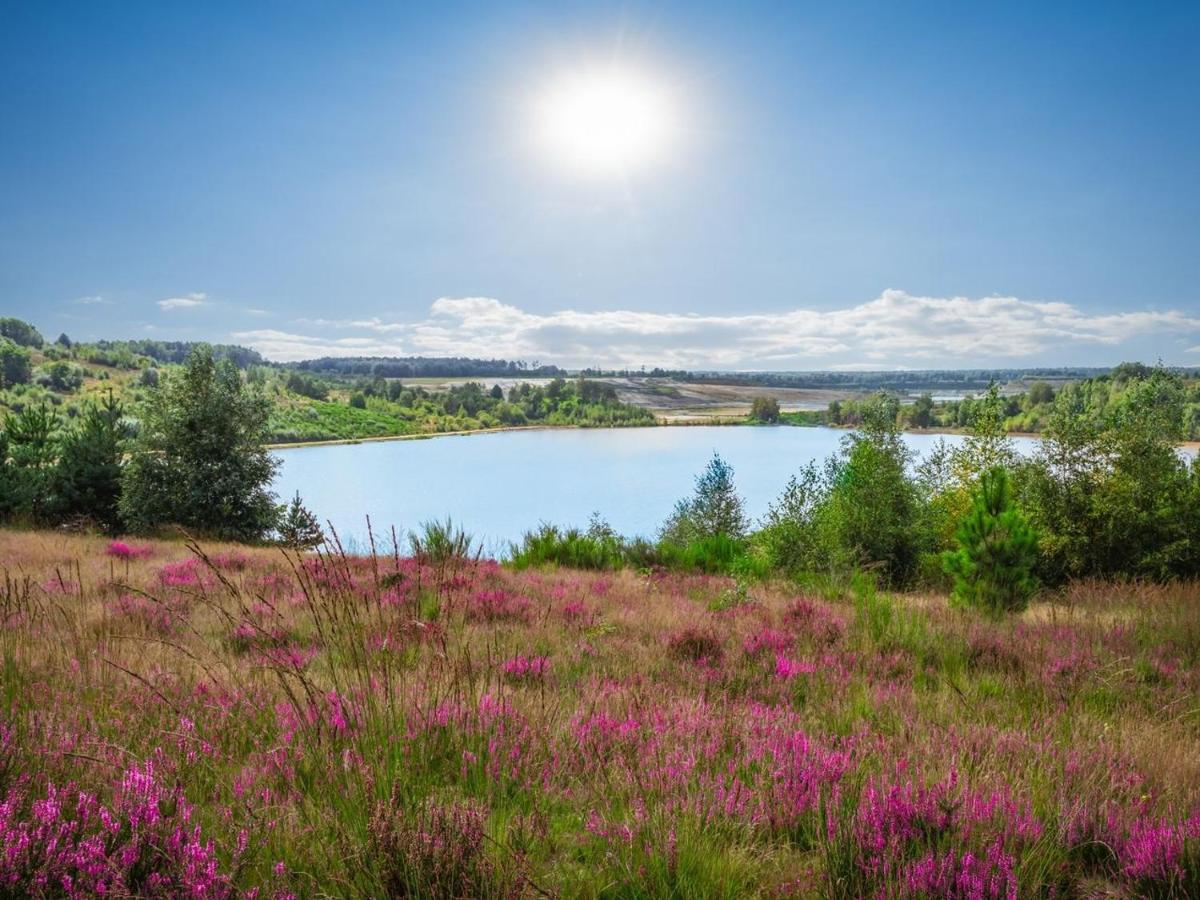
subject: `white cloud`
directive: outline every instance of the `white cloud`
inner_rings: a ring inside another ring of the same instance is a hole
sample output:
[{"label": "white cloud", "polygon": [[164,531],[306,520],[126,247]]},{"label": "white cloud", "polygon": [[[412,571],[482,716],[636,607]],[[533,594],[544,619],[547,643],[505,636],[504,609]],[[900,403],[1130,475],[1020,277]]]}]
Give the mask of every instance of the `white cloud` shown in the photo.
[{"label": "white cloud", "polygon": [[111,305],[115,302],[100,295],[92,295],[78,298],[75,302],[80,305]]},{"label": "white cloud", "polygon": [[185,296],[169,298],[157,301],[157,305],[164,311],[170,311],[184,309],[193,309],[207,304],[207,294],[202,293],[192,293]]},{"label": "white cloud", "polygon": [[878,298],[858,305],[832,310],[796,309],[782,312],[723,316],[630,311],[530,313],[491,298],[442,298],[434,302],[427,317],[415,322],[386,322],[377,318],[354,320],[299,320],[296,324],[368,333],[354,338],[265,330],[236,332],[234,338],[279,361],[326,355],[448,355],[537,359],[569,366],[623,366],[658,365],[686,368],[766,369],[801,368],[911,368],[971,365],[981,361],[1012,360],[1082,346],[1116,346],[1129,339],[1146,336],[1200,334],[1200,318],[1177,311],[1141,311],[1095,315],[1063,302],[1027,301],[1012,297],[950,298],[917,297],[900,290],[887,290]]}]

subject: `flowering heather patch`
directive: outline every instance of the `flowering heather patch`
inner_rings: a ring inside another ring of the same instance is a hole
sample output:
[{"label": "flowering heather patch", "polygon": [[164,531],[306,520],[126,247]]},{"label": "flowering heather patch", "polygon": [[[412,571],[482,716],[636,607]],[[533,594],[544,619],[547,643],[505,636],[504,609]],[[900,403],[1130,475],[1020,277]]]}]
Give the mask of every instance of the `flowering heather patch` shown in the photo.
[{"label": "flowering heather patch", "polygon": [[114,540],[109,543],[105,551],[107,555],[118,559],[127,560],[138,559],[148,557],[153,552],[151,548],[146,546],[139,547],[131,545],[123,541]]},{"label": "flowering heather patch", "polygon": [[110,542],[73,535],[0,532],[0,654],[0,895],[266,897],[786,896],[855,897],[1200,896],[1200,586],[1072,585],[1061,598],[1000,622],[949,606],[943,597],[888,595],[863,588],[798,598],[792,584],[752,583],[753,602],[728,602],[740,589],[727,578],[669,572],[511,571],[490,561],[291,554],[276,549],[147,542],[148,553],[110,553]]},{"label": "flowering heather patch", "polygon": [[533,604],[529,598],[511,593],[502,589],[480,591],[471,597],[466,606],[466,616],[469,621],[487,623],[507,622],[520,623],[527,623],[532,615]]},{"label": "flowering heather patch", "polygon": [[544,656],[532,656],[518,655],[502,663],[501,668],[504,674],[512,681],[540,681],[549,669],[549,660]]}]

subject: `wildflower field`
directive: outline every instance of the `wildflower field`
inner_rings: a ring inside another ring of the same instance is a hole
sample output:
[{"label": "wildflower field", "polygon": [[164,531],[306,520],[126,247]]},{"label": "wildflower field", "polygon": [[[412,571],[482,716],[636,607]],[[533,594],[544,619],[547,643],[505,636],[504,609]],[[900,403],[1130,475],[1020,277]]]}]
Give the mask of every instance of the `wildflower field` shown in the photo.
[{"label": "wildflower field", "polygon": [[177,542],[124,541],[0,530],[0,896],[117,896],[682,897],[1183,897],[1200,895],[1200,586],[1076,583],[1002,622],[950,606],[943,596],[885,594],[862,578],[846,583],[735,582],[726,577],[633,571],[525,570],[443,554],[413,559],[388,548],[366,557]]}]

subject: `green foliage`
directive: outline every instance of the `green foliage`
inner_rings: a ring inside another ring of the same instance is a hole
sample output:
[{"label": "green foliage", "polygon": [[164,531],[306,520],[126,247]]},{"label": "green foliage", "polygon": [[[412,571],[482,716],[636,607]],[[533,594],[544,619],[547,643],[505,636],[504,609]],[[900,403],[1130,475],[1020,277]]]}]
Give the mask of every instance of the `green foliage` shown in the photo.
[{"label": "green foliage", "polygon": [[419,532],[410,532],[409,537],[410,546],[414,556],[425,561],[440,564],[455,560],[468,558],[474,553],[474,541],[470,534],[461,528],[454,525],[452,520],[448,518],[444,521],[433,521],[422,523]]},{"label": "green foliage", "polygon": [[324,384],[309,376],[297,372],[293,372],[288,375],[285,383],[287,390],[302,396],[317,400],[328,400],[328,390]]},{"label": "green foliage", "polygon": [[909,417],[910,424],[918,428],[928,428],[935,424],[933,413],[934,402],[930,393],[924,393],[913,404]]},{"label": "green foliage", "polygon": [[29,351],[11,340],[4,338],[0,338],[0,388],[7,388],[30,383],[32,376],[32,367]]},{"label": "green foliage", "polygon": [[982,608],[994,614],[1022,611],[1037,588],[1032,572],[1037,560],[1037,536],[1013,501],[1008,476],[1003,468],[993,468],[983,474],[974,492],[971,510],[960,525],[957,533],[958,549],[943,556],[945,570],[955,578],[953,597],[959,602]]},{"label": "green foliage", "polygon": [[87,404],[77,425],[65,433],[61,441],[59,457],[52,479],[52,516],[56,521],[92,520],[112,532],[120,526],[119,503],[121,488],[122,460],[127,432],[123,419],[124,410],[110,392],[99,404]]},{"label": "green foliage", "polygon": [[4,428],[7,447],[7,457],[5,461],[7,496],[3,502],[8,514],[34,523],[43,524],[48,522],[51,506],[51,492],[58,447],[59,418],[52,409],[43,404],[36,406],[27,406],[19,413],[6,419]]},{"label": "green foliage", "polygon": [[1040,577],[1055,584],[1071,577],[1114,576],[1161,578],[1200,575],[1200,545],[1196,502],[1197,468],[1184,462],[1174,447],[1182,432],[1183,385],[1179,377],[1159,368],[1138,381],[1132,369],[1119,399],[1102,415],[1097,415],[1086,386],[1072,386],[1059,392],[1038,458],[1016,469],[1016,484],[1021,503],[1041,537]]},{"label": "green foliage", "polygon": [[816,514],[818,506],[825,498],[826,486],[821,473],[815,463],[810,463],[796,476],[791,477],[780,498],[770,506],[755,541],[762,549],[772,568],[791,574],[824,569],[829,560],[823,557],[823,550]]},{"label": "green foliage", "polygon": [[671,516],[663,527],[661,535],[663,543],[684,547],[706,539],[721,536],[737,541],[744,537],[749,524],[744,511],[744,502],[737,493],[733,481],[733,468],[715,452],[706,469],[697,479],[693,496],[678,502]]},{"label": "green foliage", "polygon": [[326,541],[317,516],[304,506],[298,491],[282,513],[277,529],[280,543],[297,549],[309,549],[319,546]]},{"label": "green foliage", "polygon": [[263,396],[245,388],[235,364],[227,360],[217,361],[211,348],[203,344],[194,349],[182,371],[173,373],[151,396],[144,410],[132,456],[124,474],[120,508],[123,519],[137,531],[172,523],[233,539],[259,539],[274,527],[278,512],[269,486],[277,465],[264,446],[270,405]]},{"label": "green foliage", "polygon": [[832,559],[841,565],[860,566],[879,573],[889,583],[905,583],[914,573],[921,546],[917,525],[920,515],[916,485],[909,476],[910,454],[899,435],[894,402],[881,397],[876,406],[865,410],[862,431],[848,440],[842,459],[832,466],[829,473],[829,490],[819,512],[820,528]]},{"label": "green foliage", "polygon": [[582,569],[602,570],[619,568],[623,562],[623,548],[621,540],[606,526],[602,529],[594,526],[585,531],[573,528],[562,530],[550,524],[542,524],[537,531],[527,532],[524,536],[521,545],[513,548],[509,563],[516,569],[554,565]]},{"label": "green foliage", "polygon": [[996,383],[992,382],[984,396],[978,399],[972,406],[969,424],[970,430],[962,446],[953,452],[953,464],[957,477],[962,484],[969,484],[985,472],[999,466],[1011,467],[1017,457],[1011,441],[1007,436],[1005,402]]},{"label": "green foliage", "polygon": [[32,325],[16,318],[2,317],[0,321],[0,336],[9,340],[16,344],[24,347],[41,348],[45,342],[39,331]]},{"label": "green foliage", "polygon": [[780,418],[780,408],[778,400],[774,397],[760,396],[754,398],[750,413],[750,420],[765,423],[777,423]]}]

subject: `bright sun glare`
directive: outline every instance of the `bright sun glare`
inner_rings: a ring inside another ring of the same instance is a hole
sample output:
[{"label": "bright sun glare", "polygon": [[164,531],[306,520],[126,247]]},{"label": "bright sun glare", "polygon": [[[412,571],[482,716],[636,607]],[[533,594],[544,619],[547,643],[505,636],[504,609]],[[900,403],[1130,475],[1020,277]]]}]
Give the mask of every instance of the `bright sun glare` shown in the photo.
[{"label": "bright sun glare", "polygon": [[668,91],[646,75],[625,67],[612,66],[573,72],[560,77],[541,97],[536,112],[539,141],[545,153],[560,164],[586,174],[625,174],[661,159],[670,151],[677,127],[676,110]]}]

